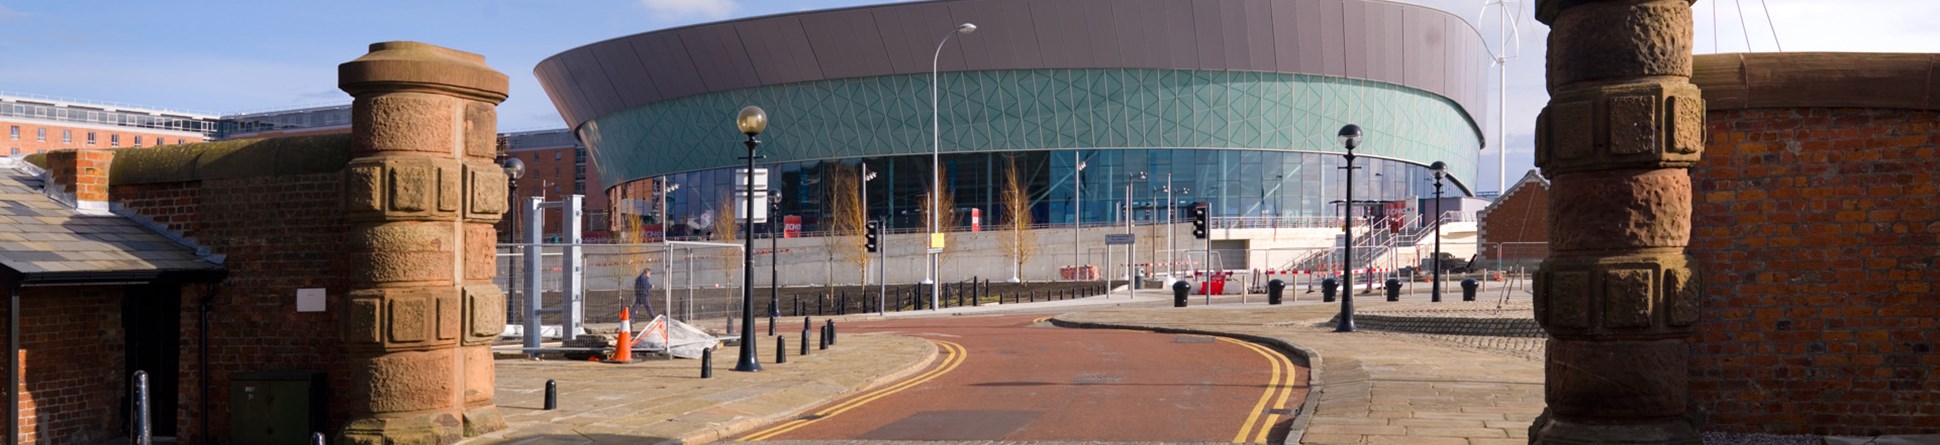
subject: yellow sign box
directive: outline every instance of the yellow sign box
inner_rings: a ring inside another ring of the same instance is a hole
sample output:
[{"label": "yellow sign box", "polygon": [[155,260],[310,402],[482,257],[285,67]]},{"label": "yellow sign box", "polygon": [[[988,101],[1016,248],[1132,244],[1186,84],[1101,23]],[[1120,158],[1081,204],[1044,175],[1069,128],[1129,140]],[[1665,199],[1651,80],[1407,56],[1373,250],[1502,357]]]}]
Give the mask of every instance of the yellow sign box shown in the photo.
[{"label": "yellow sign box", "polygon": [[941,233],[932,233],[930,241],[930,249],[941,249],[945,248],[945,234]]}]

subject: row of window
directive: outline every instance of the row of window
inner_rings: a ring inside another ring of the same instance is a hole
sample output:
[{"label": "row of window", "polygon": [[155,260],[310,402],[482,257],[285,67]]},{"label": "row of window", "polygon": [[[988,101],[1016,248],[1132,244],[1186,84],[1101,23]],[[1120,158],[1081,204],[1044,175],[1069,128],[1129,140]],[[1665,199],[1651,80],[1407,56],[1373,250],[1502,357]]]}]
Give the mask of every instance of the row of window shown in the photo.
[{"label": "row of window", "polygon": [[199,132],[207,134],[214,132],[216,124],[214,119],[164,115],[153,115],[141,113],[115,112],[74,107],[68,107],[28,103],[13,103],[0,106],[0,116],[9,116],[56,120],[70,122],[78,122]]},{"label": "row of window", "polygon": [[[62,129],[61,143],[66,144],[72,143],[72,130]],[[21,132],[20,126],[10,126],[10,140],[19,140]],[[36,142],[46,142],[46,128],[36,128]],[[110,134],[110,147],[119,147],[121,143],[120,134]],[[91,131],[86,133],[86,145],[96,145],[96,133]],[[133,147],[140,147],[144,146],[145,137],[141,135],[134,135],[133,140]],[[167,139],[162,137],[154,137],[155,146],[168,144]],[[187,142],[184,138],[176,138],[174,143],[179,144]]]}]

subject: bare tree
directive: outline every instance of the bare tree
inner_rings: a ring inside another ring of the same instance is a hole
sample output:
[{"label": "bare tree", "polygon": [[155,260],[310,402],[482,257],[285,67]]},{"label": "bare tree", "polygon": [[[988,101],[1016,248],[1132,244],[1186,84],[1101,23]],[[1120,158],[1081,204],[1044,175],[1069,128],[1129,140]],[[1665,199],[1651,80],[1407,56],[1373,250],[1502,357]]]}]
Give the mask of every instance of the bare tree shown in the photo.
[{"label": "bare tree", "polygon": [[1021,267],[1039,249],[1035,234],[1030,228],[1033,223],[1030,199],[1023,175],[1017,168],[1014,158],[1007,157],[1006,176],[1001,198],[1007,220],[1004,227],[1007,231],[1000,240],[1003,247],[1013,260],[1013,275],[1010,282],[1020,282]]},{"label": "bare tree", "polygon": [[825,170],[826,194],[831,222],[828,236],[823,237],[830,252],[841,252],[844,258],[857,267],[858,283],[865,282],[868,268],[872,258],[866,247],[859,238],[866,229],[866,215],[862,198],[859,194],[861,178],[859,172],[844,165],[836,164]]},{"label": "bare tree", "polygon": [[[640,217],[632,215],[617,215],[617,224],[614,231],[614,241],[618,244],[607,262],[619,265],[613,269],[612,278],[615,282],[615,289],[630,289],[629,285],[641,271],[653,266],[657,260],[645,243],[652,241],[652,237],[648,235],[646,225]],[[629,292],[616,292],[620,307],[627,307],[632,303]]]},{"label": "bare tree", "polygon": [[[735,243],[739,240],[741,223],[732,194],[728,194],[718,201],[716,216],[713,222],[714,237],[713,241],[724,243]],[[741,260],[741,253],[732,249],[711,249],[720,261],[721,270],[724,275],[724,282],[735,282],[734,277],[739,268]]]}]

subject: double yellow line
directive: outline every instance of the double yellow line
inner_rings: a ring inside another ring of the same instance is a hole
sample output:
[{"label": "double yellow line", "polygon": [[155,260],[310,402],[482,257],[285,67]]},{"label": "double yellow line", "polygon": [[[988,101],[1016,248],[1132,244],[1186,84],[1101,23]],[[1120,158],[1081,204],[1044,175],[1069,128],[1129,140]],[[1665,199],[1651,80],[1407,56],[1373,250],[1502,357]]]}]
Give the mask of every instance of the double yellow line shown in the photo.
[{"label": "double yellow line", "polygon": [[873,401],[934,379],[950,372],[962,363],[967,355],[967,351],[960,345],[952,342],[930,339],[942,349],[945,356],[941,365],[914,378],[869,393],[829,407],[800,419],[792,420],[744,437],[739,441],[760,441],[772,438],[843,413]]},{"label": "double yellow line", "polygon": [[[1219,337],[1219,340],[1251,349],[1268,360],[1272,369],[1272,375],[1268,387],[1254,407],[1249,413],[1245,422],[1235,437],[1232,443],[1266,443],[1270,432],[1282,415],[1275,413],[1267,414],[1267,410],[1280,410],[1291,396],[1296,375],[1296,370],[1292,362],[1284,356],[1257,344]],[[1266,414],[1262,422],[1262,414]]]}]

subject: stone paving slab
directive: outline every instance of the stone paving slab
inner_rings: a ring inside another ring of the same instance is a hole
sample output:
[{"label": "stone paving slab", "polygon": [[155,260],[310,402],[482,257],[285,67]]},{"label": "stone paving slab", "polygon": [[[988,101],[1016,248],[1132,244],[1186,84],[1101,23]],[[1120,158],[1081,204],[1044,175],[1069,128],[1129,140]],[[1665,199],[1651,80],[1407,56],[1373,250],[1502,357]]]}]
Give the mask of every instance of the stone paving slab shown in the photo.
[{"label": "stone paving slab", "polygon": [[[1456,347],[1405,336],[1367,332],[1339,333],[1313,325],[1338,313],[1337,304],[1296,304],[1276,306],[1261,305],[1164,308],[1112,309],[1056,316],[1053,321],[1066,326],[1110,327],[1204,333],[1258,339],[1307,358],[1314,370],[1312,394],[1294,423],[1287,442],[1306,444],[1463,444],[1527,443],[1527,428],[1543,408],[1543,363],[1520,357]],[[1378,311],[1393,302],[1356,298],[1357,309]],[[1452,308],[1494,306],[1493,302],[1454,302],[1435,303]]]},{"label": "stone paving slab", "polygon": [[[754,373],[733,372],[738,350],[735,346],[719,349],[713,357],[714,378],[701,380],[699,360],[652,358],[626,365],[574,361],[507,359],[496,361],[496,402],[511,428],[466,441],[472,444],[508,444],[535,445],[703,443],[742,433],[849,395],[900,380],[927,366],[938,355],[934,344],[918,338],[876,334],[842,334],[838,346],[797,357],[799,337],[790,336],[788,363],[774,364],[774,338],[760,335],[763,372]],[[545,380],[556,380],[558,410],[542,411]]]}]

